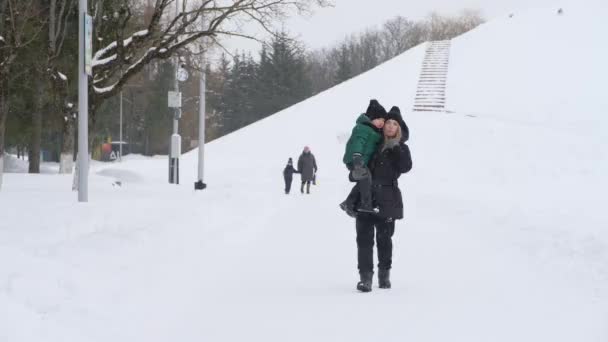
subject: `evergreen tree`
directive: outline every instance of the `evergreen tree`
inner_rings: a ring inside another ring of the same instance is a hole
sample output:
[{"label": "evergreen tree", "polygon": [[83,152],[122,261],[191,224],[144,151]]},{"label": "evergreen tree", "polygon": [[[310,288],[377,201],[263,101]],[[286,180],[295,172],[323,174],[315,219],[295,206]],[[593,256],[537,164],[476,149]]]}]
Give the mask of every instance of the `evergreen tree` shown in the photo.
[{"label": "evergreen tree", "polygon": [[266,100],[267,105],[264,109],[263,117],[267,116],[290,106],[306,98],[312,94],[312,83],[307,71],[307,66],[303,51],[303,49],[297,41],[288,37],[287,33],[281,33],[275,36],[270,46],[267,59],[261,61],[260,70],[260,80],[261,88],[266,92],[263,95]]},{"label": "evergreen tree", "polygon": [[341,83],[349,79],[353,76],[352,71],[352,66],[350,58],[349,50],[346,44],[343,44],[339,50],[337,64],[335,80],[337,84]]},{"label": "evergreen tree", "polygon": [[169,61],[162,61],[157,64],[157,69],[149,89],[147,106],[143,112],[143,136],[144,154],[149,155],[168,153],[170,136],[172,131],[173,109],[168,108],[168,91],[173,90],[175,70],[174,64]]},{"label": "evergreen tree", "polygon": [[276,108],[273,102],[277,97],[275,89],[275,82],[273,66],[270,59],[266,45],[264,45],[260,54],[260,61],[257,70],[257,79],[256,77],[257,85],[255,94],[256,96],[256,112],[259,118],[262,118],[276,110]]}]

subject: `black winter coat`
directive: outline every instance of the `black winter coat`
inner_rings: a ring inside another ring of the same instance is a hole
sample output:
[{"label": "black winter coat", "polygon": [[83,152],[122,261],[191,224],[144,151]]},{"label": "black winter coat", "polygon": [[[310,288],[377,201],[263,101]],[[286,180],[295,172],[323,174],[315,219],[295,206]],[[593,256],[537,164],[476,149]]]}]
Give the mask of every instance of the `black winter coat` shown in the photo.
[{"label": "black winter coat", "polygon": [[370,164],[370,168],[372,175],[373,196],[375,203],[379,208],[379,216],[385,218],[402,219],[404,215],[402,194],[398,186],[398,178],[404,173],[409,172],[412,168],[412,163],[411,154],[408,146],[403,142],[393,148],[384,150],[379,149],[374,156]]},{"label": "black winter coat", "polygon": [[313,181],[314,175],[317,170],[317,166],[315,158],[313,154],[309,152],[307,153],[305,152],[300,155],[298,162],[298,170],[301,175],[302,182]]},{"label": "black winter coat", "polygon": [[294,173],[298,173],[298,171],[290,164],[288,164],[285,168],[283,172],[285,179],[292,179]]}]

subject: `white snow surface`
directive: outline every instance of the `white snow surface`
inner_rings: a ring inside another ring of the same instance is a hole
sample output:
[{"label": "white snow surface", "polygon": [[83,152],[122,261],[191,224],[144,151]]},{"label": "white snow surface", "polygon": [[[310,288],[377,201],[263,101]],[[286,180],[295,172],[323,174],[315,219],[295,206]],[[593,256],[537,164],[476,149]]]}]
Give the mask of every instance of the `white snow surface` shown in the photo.
[{"label": "white snow surface", "polygon": [[[122,163],[91,165],[89,204],[77,204],[69,175],[6,174],[0,197],[0,341],[116,341],[501,341],[604,342],[608,340],[608,219],[605,212],[608,167],[606,130],[608,106],[601,94],[607,69],[604,35],[608,28],[601,8],[587,8],[584,2],[571,2],[558,17],[554,8],[516,14],[512,19],[497,19],[453,41],[447,106],[456,113],[410,113],[426,45],[419,46],[369,72],[266,119],[206,145],[206,190],[197,194],[192,188],[196,177],[196,150],[181,157],[181,186],[167,185],[167,157],[125,156]],[[377,98],[386,106],[399,105],[410,128],[414,170],[400,178],[407,216],[396,224],[392,290],[375,289],[369,294],[356,293],[356,251],[354,222],[337,208],[352,186],[340,160],[353,123],[370,98]],[[300,195],[296,179],[292,195],[283,194],[282,170],[288,157],[297,158],[304,145],[310,146],[319,164],[319,182],[310,195]]]},{"label": "white snow surface", "polygon": [[[29,162],[27,160],[17,158],[17,156],[9,154],[5,154],[4,165],[4,172],[11,173],[28,173],[29,166]],[[48,162],[41,162],[40,169],[41,173],[46,174],[50,174],[57,173],[58,169],[58,163]]]}]

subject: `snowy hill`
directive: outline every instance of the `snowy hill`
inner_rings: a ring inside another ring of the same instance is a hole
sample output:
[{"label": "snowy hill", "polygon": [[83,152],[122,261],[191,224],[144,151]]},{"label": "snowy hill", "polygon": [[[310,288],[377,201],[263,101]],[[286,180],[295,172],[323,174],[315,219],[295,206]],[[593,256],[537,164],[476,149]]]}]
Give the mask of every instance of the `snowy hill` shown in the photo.
[{"label": "snowy hill", "polygon": [[[607,187],[608,164],[606,131],[608,104],[601,85],[607,74],[605,5],[571,2],[558,17],[557,7],[518,13],[488,23],[452,42],[446,106],[455,113],[410,113],[426,45],[419,46],[367,73],[264,120],[209,144],[207,148],[206,181],[210,187],[202,193],[193,193],[197,154],[189,153],[182,158],[182,187],[167,185],[167,158],[130,157],[120,164],[96,165],[91,172],[90,204],[77,204],[69,176],[6,174],[0,200],[0,341],[352,341],[566,341],[605,342],[608,337],[608,224],[603,201]],[[406,219],[397,223],[392,290],[360,294],[353,289],[357,280],[354,222],[336,208],[351,187],[340,159],[350,128],[370,98],[378,98],[385,106],[400,105],[410,128],[414,169],[400,181],[406,204]],[[319,164],[319,183],[310,195],[283,195],[281,170],[288,157],[296,158],[305,144],[310,146]],[[114,178],[124,181],[122,187],[112,186]]]},{"label": "snowy hill", "polygon": [[534,125],[567,128],[576,132],[595,126],[594,122],[603,119],[608,100],[603,89],[603,81],[608,78],[608,46],[602,43],[606,28],[603,17],[608,6],[605,2],[587,0],[578,2],[570,1],[571,6],[564,4],[562,16],[557,14],[557,8],[526,11],[494,20],[480,27],[475,31],[457,38],[453,42],[449,85],[450,109]]}]

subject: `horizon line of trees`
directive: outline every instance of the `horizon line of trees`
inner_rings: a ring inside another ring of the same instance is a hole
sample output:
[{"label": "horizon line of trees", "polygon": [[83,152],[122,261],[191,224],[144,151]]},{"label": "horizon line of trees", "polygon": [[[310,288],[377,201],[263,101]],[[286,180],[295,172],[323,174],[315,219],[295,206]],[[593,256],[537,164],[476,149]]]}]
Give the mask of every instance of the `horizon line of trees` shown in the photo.
[{"label": "horizon line of trees", "polygon": [[455,16],[443,16],[433,12],[423,20],[415,21],[399,16],[387,21],[379,28],[368,29],[360,33],[353,34],[327,48],[307,50],[302,43],[283,32],[279,33],[268,43],[264,45],[256,59],[252,54],[237,53],[230,59],[223,53],[217,64],[207,70],[208,89],[207,96],[208,105],[207,112],[207,137],[211,140],[222,136],[268,116],[361,74],[381,64],[426,41],[449,40],[473,29],[486,21],[478,11],[466,10]]}]

